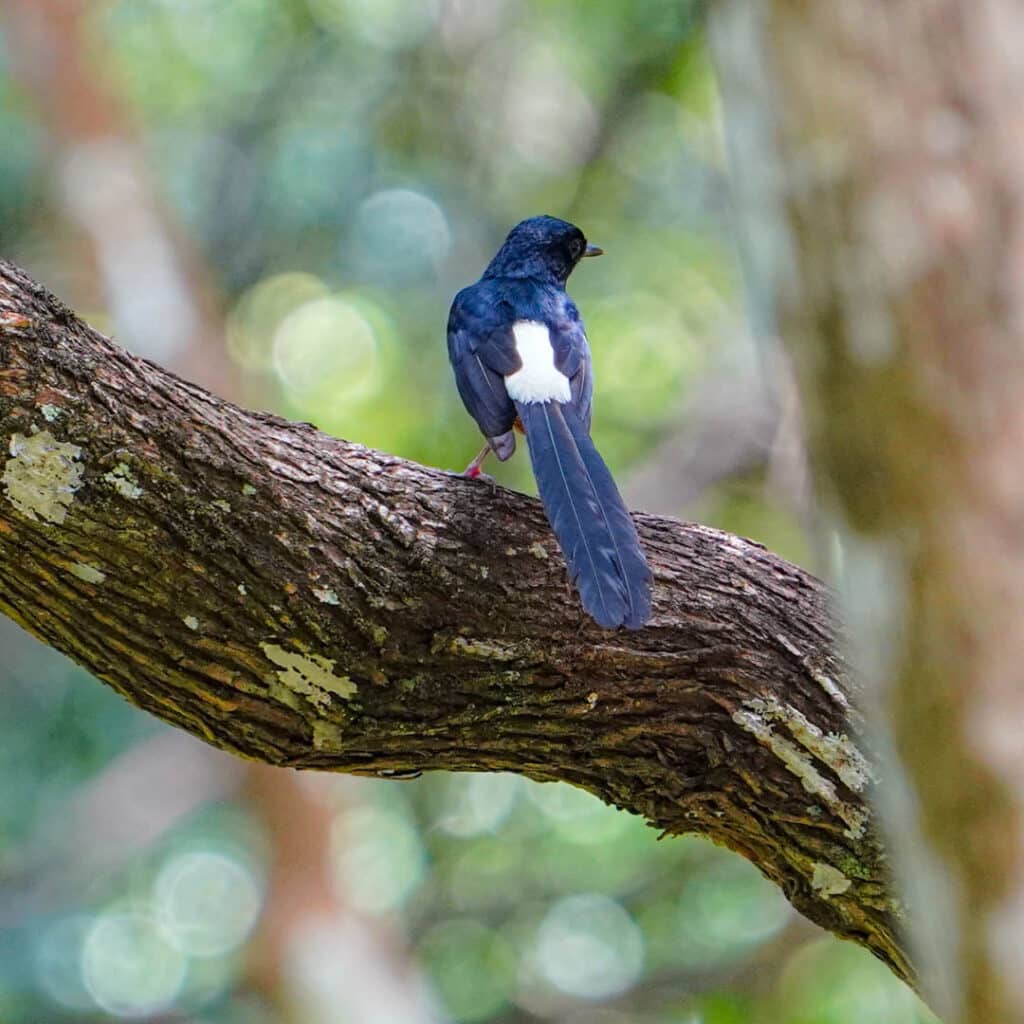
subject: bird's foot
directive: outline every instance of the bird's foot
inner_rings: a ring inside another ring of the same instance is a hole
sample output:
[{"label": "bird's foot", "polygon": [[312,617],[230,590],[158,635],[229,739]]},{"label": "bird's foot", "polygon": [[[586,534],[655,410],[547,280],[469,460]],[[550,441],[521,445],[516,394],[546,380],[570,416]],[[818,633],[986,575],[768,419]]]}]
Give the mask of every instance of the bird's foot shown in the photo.
[{"label": "bird's foot", "polygon": [[464,478],[478,480],[485,482],[491,485],[493,491],[497,489],[497,481],[490,475],[481,471],[480,466],[470,467],[461,474]]},{"label": "bird's foot", "polygon": [[[461,474],[468,479],[472,479],[482,476],[481,469],[483,464],[491,450],[489,442],[481,450]],[[483,475],[485,479],[490,479],[484,475]]]}]

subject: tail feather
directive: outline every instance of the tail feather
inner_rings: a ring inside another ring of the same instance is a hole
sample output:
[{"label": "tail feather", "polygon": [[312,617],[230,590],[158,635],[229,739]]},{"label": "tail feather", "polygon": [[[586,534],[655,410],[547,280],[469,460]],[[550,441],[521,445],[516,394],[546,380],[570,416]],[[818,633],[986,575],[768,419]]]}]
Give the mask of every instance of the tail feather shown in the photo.
[{"label": "tail feather", "polygon": [[584,609],[603,627],[640,629],[651,615],[651,575],[632,520],[606,466],[573,407],[554,403],[515,403],[526,434],[534,473],[546,513],[565,557],[573,584],[577,586]]}]

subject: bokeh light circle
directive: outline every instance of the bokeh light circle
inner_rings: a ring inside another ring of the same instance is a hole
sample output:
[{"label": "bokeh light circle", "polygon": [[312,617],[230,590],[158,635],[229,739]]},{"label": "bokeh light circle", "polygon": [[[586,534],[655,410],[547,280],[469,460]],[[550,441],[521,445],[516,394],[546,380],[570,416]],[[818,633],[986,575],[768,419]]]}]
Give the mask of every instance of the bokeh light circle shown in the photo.
[{"label": "bokeh light circle", "polygon": [[153,916],[136,911],[104,913],[96,919],[85,940],[82,951],[82,974],[86,987],[96,1004],[108,1013],[122,1017],[139,1017],[153,1014],[170,1007],[181,989],[186,975],[187,958],[169,942]]},{"label": "bokeh light circle", "polygon": [[226,328],[227,348],[233,360],[246,370],[265,371],[274,368],[273,346],[275,333],[282,320],[297,308],[328,295],[329,290],[326,284],[314,275],[298,272],[286,272],[262,279],[245,293],[228,316]]},{"label": "bokeh light circle", "polygon": [[451,234],[447,218],[439,205],[427,196],[411,189],[400,188],[380,191],[370,196],[361,203],[356,212],[352,249],[365,272],[391,284],[396,278],[436,270],[447,257],[451,244]]},{"label": "bokeh light circle", "polygon": [[219,852],[205,850],[186,852],[171,859],[160,872],[155,885],[155,903],[160,924],[166,937],[180,951],[194,957],[218,956],[234,950],[245,941],[255,924],[262,906],[261,888],[251,869],[237,860]]},{"label": "bokeh light circle", "polygon": [[644,940],[640,929],[629,913],[617,902],[598,892],[567,897],[555,904],[548,912],[539,929],[535,952],[537,965],[542,976],[561,991],[580,998],[601,999],[624,992],[638,980],[644,964]]},{"label": "bokeh light circle", "polygon": [[330,295],[312,300],[296,308],[282,320],[275,333],[273,343],[274,368],[281,381],[301,400],[311,404],[344,402],[365,397],[377,384],[379,368],[378,339],[374,328],[356,303],[344,295]]}]

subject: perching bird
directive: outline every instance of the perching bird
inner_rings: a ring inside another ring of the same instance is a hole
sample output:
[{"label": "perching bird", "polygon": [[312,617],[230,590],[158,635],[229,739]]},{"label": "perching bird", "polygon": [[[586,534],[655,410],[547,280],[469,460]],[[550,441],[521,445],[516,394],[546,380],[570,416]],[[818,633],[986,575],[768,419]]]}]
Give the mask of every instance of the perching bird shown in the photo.
[{"label": "perching bird", "polygon": [[524,429],[542,502],[586,611],[603,627],[640,629],[651,617],[651,575],[634,525],[608,469],[589,436],[593,384],[589,346],[578,309],[565,291],[567,278],[582,257],[601,255],[602,249],[589,245],[578,227],[551,216],[537,216],[516,224],[478,282],[458,292],[452,304],[448,324],[448,351],[462,400],[488,442],[465,472],[475,477],[490,450],[503,462],[515,452],[515,425]]}]

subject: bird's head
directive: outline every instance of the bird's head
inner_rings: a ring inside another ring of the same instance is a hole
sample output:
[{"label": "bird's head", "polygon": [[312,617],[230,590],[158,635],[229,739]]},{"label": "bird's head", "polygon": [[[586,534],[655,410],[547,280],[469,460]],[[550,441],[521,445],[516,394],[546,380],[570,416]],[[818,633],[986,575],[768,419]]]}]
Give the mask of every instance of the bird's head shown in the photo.
[{"label": "bird's head", "polygon": [[563,285],[581,258],[600,255],[604,250],[588,243],[581,230],[569,222],[547,215],[541,215],[522,221],[512,229],[485,273],[484,277],[534,277],[545,280],[553,280]]}]

